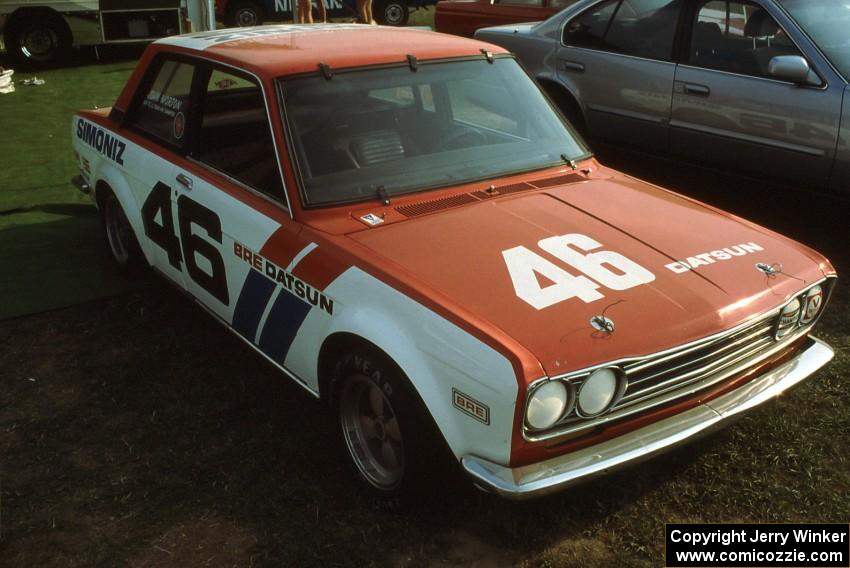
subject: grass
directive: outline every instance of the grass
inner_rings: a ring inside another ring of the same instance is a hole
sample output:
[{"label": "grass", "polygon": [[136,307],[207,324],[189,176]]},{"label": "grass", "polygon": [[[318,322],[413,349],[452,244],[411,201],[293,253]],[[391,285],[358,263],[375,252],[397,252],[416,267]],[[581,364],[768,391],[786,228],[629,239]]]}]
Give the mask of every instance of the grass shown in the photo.
[{"label": "grass", "polygon": [[[14,93],[0,96],[0,114],[3,118],[3,135],[0,139],[0,154],[3,158],[3,166],[0,170],[0,266],[4,267],[0,281],[0,319],[53,309],[111,295],[127,289],[127,284],[112,274],[100,243],[98,218],[87,198],[77,191],[68,181],[77,171],[71,144],[71,117],[78,109],[110,106],[117,96],[135,64],[132,60],[98,65],[82,59],[76,67],[37,73],[46,82],[42,87],[18,87]],[[16,72],[15,78],[19,80],[33,74]]]}]

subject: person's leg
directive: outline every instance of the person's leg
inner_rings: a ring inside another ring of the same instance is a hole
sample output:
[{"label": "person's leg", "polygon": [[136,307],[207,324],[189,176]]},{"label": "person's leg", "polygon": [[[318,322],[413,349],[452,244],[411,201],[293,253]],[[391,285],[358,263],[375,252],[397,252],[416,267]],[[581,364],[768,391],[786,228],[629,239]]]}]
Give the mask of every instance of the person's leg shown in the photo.
[{"label": "person's leg", "polygon": [[359,23],[369,23],[370,20],[367,18],[372,14],[367,14],[366,9],[367,2],[370,0],[358,0],[356,1]]},{"label": "person's leg", "polygon": [[377,25],[377,23],[373,17],[372,8],[373,0],[366,0],[365,4],[366,6],[366,17],[367,15],[366,23],[373,25]]},{"label": "person's leg", "polygon": [[312,4],[311,0],[299,0],[299,11],[301,15],[300,18],[302,23],[313,24],[312,11]]},{"label": "person's leg", "polygon": [[319,21],[323,23],[327,23],[327,11],[323,0],[316,0],[318,12]]}]

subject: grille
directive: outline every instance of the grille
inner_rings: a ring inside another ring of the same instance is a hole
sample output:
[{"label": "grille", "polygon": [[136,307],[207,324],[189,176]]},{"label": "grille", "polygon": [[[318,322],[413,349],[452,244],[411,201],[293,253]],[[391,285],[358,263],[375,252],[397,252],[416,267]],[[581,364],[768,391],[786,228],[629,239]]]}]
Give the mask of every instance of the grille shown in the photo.
[{"label": "grille", "polygon": [[624,369],[628,378],[628,386],[623,397],[614,410],[637,404],[649,398],[699,382],[759,353],[774,344],[775,315],[732,334],[693,348],[648,360],[625,365]]},{"label": "grille", "polygon": [[[575,412],[569,413],[550,429],[544,432],[526,433],[526,437],[533,440],[556,438],[555,443],[564,436],[571,435],[677,400],[726,381],[779,351],[810,330],[816,319],[805,324],[799,323],[782,335],[780,315],[807,294],[807,290],[800,293],[782,308],[742,326],[706,339],[646,357],[621,360],[609,364],[618,367],[627,375],[626,387],[621,397],[611,409],[602,415],[588,419],[579,417]],[[604,365],[553,379],[569,382],[571,393],[578,393],[582,384],[590,374]],[[832,278],[819,283],[828,295]]]},{"label": "grille", "polygon": [[451,197],[415,203],[396,207],[396,211],[408,217],[416,216],[440,210],[470,203],[478,202],[479,200],[468,194],[460,194]]}]

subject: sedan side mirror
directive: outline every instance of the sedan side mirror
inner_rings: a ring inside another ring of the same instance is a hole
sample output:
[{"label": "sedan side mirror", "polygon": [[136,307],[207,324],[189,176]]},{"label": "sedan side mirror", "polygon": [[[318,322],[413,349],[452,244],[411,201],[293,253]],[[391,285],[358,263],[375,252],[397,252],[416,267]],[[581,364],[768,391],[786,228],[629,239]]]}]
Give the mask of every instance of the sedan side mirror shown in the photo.
[{"label": "sedan side mirror", "polygon": [[810,84],[819,85],[820,82],[812,71],[808,63],[802,56],[796,55],[782,55],[771,58],[768,65],[768,74],[774,78],[791,82],[798,84]]}]

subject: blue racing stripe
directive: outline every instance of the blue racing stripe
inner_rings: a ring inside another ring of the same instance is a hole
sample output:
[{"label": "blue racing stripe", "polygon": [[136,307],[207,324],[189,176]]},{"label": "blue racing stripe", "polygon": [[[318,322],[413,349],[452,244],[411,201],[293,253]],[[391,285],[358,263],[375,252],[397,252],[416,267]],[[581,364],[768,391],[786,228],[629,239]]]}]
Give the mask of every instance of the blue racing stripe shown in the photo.
[{"label": "blue racing stripe", "polygon": [[279,363],[283,364],[287,353],[297,333],[310,310],[311,306],[287,291],[282,289],[268,315],[259,340],[259,348],[268,356]]},{"label": "blue racing stripe", "polygon": [[254,341],[260,320],[275,288],[275,283],[256,271],[250,270],[235,306],[232,324],[233,329],[250,341]]}]

